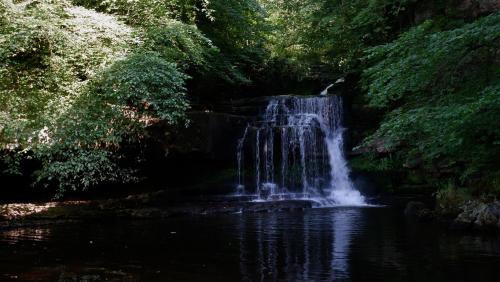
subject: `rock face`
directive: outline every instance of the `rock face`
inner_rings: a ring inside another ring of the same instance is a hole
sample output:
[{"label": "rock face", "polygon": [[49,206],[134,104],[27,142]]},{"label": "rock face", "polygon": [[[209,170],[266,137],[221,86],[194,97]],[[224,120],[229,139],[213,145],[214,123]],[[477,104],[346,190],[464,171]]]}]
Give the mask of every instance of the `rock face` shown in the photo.
[{"label": "rock face", "polygon": [[[259,97],[234,100],[215,105],[211,105],[211,109],[193,111],[187,114],[190,120],[189,126],[180,129],[172,136],[164,136],[170,131],[163,127],[156,128],[161,132],[155,134],[166,150],[165,155],[175,151],[181,154],[197,153],[202,154],[208,158],[213,160],[230,162],[234,167],[237,140],[241,138],[247,124],[259,118],[259,114],[262,114],[270,100],[272,100],[277,96],[267,96],[265,97]],[[287,95],[282,95],[279,97],[287,97]]]},{"label": "rock face", "polygon": [[472,17],[476,17],[494,12],[500,10],[500,1],[496,0],[458,0],[460,1],[455,0],[457,3],[457,10],[461,12],[465,13],[465,16]]},{"label": "rock face", "polygon": [[496,11],[500,10],[500,0],[462,0],[432,1],[424,1],[412,0],[415,6],[414,11],[414,17],[415,23],[420,23],[438,14],[442,14],[456,18],[463,19],[473,19],[496,12]]},{"label": "rock face", "polygon": [[[277,95],[234,100],[218,104],[193,106],[196,110],[189,113],[190,125],[184,128],[169,128],[167,124],[159,124],[151,128],[149,141],[153,144],[149,146],[148,154],[143,154],[146,160],[141,168],[147,178],[157,186],[166,184],[171,187],[200,187],[196,194],[226,194],[234,192],[237,176],[237,147],[238,141],[243,135],[248,124],[257,124],[261,114],[265,111],[269,101],[278,99]],[[292,95],[280,95],[279,99],[290,97]]]},{"label": "rock face", "polygon": [[452,227],[454,229],[475,229],[477,230],[494,229],[500,230],[500,200],[492,203],[484,203],[476,200],[472,200],[465,203],[461,208],[462,211],[453,222]]},{"label": "rock face", "polygon": [[443,14],[454,18],[465,19],[473,19],[496,12],[496,11],[500,10],[500,1],[496,0],[458,0],[436,1],[426,1],[412,0],[414,7],[414,22],[418,24],[438,14]]},{"label": "rock face", "polygon": [[172,128],[165,124],[158,124],[150,129],[146,152],[142,155],[146,161],[141,166],[141,171],[148,180],[156,186],[165,187],[193,187],[203,182],[205,189],[197,193],[227,193],[232,191],[235,182],[236,152],[237,141],[243,133],[246,125],[252,117],[247,111],[254,111],[253,105],[246,105],[242,101],[240,105],[230,104],[218,106],[220,108],[193,111],[188,114],[190,122],[187,127]]},{"label": "rock face", "polygon": [[230,113],[210,112],[193,112],[188,115],[192,123],[188,127],[179,132],[174,141],[173,145],[175,149],[182,153],[196,152],[204,155],[211,159],[218,160],[226,160],[233,161],[236,153],[236,143],[248,121],[248,117],[240,115],[235,115]]}]

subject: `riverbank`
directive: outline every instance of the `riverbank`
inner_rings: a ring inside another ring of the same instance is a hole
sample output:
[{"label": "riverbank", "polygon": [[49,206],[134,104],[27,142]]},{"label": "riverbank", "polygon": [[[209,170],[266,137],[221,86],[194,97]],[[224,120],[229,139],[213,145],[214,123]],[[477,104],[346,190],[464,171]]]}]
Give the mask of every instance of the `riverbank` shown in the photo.
[{"label": "riverbank", "polygon": [[[128,219],[163,219],[186,216],[194,217],[218,214],[261,213],[283,211],[293,211],[309,209],[319,205],[315,202],[304,200],[290,200],[261,202],[252,200],[248,197],[215,196],[183,198],[173,197],[166,191],[161,191],[132,195],[120,198],[101,200],[82,200],[42,202],[34,203],[12,203],[0,205],[0,228],[13,228],[25,226],[42,225],[87,220]],[[422,197],[408,197],[392,195],[384,195],[372,200],[380,205],[393,207],[405,214],[407,218],[421,222],[439,222],[450,230],[473,231],[495,231],[500,230],[500,201],[486,203],[476,200],[467,201],[458,207],[455,214],[446,213],[438,209],[432,209],[433,203]]]},{"label": "riverbank", "polygon": [[172,198],[165,190],[156,192],[133,195],[121,198],[102,200],[64,201],[56,202],[24,203],[13,203],[0,205],[0,228],[15,227],[32,224],[79,220],[128,219],[162,219],[180,216],[198,216],[214,214],[228,214],[246,212],[266,212],[302,210],[312,208],[316,203],[304,200],[292,200],[261,202],[250,201],[244,197],[200,197],[181,200]]},{"label": "riverbank", "polygon": [[417,201],[411,201],[407,204],[404,212],[406,217],[418,220],[419,221],[436,221],[445,224],[450,230],[463,231],[500,231],[500,201],[485,202],[480,200],[475,199],[466,201],[457,206],[454,212],[447,211],[437,208],[431,209],[424,203]]}]

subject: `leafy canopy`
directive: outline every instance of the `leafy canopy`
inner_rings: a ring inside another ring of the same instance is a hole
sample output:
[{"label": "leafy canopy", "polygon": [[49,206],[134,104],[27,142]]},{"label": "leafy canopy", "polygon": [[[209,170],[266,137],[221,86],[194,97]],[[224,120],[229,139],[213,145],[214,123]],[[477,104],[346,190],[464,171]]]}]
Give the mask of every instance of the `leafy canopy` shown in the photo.
[{"label": "leafy canopy", "polygon": [[463,184],[481,181],[480,185],[493,187],[498,180],[497,160],[500,156],[500,129],[497,124],[500,119],[500,70],[498,54],[498,48],[500,37],[500,14],[496,13],[456,28],[443,30],[437,22],[427,21],[403,34],[395,41],[369,49],[366,59],[371,66],[364,70],[362,81],[371,105],[385,109],[389,112],[378,130],[366,142],[366,146],[375,140],[383,139],[390,150],[397,150],[402,161],[408,163],[415,159],[421,159],[429,170],[453,170],[454,177]]}]

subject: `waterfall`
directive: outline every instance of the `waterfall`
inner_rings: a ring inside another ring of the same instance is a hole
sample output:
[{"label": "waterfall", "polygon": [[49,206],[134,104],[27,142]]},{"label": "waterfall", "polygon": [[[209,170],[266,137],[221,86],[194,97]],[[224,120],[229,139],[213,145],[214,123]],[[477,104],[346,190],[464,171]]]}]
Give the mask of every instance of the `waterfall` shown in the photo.
[{"label": "waterfall", "polygon": [[237,148],[237,174],[238,184],[236,188],[237,189],[237,193],[239,194],[243,193],[244,189],[243,181],[244,175],[243,173],[244,169],[243,162],[244,164],[243,155],[243,151],[242,153],[244,143],[249,128],[249,124],[245,128],[242,138],[241,137],[238,141]]},{"label": "waterfall", "polygon": [[[254,123],[247,126],[237,145],[238,181],[236,192],[240,194],[256,195],[260,200],[268,200],[306,198],[314,198],[340,205],[357,205],[364,204],[364,198],[353,186],[349,178],[349,171],[343,150],[342,101],[340,97],[336,96],[302,97],[279,96],[271,99],[262,115]],[[253,156],[253,167],[253,171],[246,174],[253,175],[253,180],[245,181],[244,166],[244,159],[245,146],[252,144]],[[248,188],[243,183],[251,184]]]},{"label": "waterfall", "polygon": [[323,91],[321,91],[320,95],[324,96],[328,94],[328,90],[335,85],[333,84],[328,85]]}]

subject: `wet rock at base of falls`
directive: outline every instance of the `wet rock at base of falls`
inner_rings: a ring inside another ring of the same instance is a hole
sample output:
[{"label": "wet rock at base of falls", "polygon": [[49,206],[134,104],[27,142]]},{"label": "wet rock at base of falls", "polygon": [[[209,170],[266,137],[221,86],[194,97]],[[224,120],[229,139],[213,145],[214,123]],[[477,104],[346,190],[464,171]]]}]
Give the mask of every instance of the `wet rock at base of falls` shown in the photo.
[{"label": "wet rock at base of falls", "polygon": [[282,200],[284,201],[279,201],[257,202],[248,202],[242,209],[242,211],[249,212],[264,212],[281,211],[285,210],[289,211],[298,210],[302,210],[314,207],[314,204],[312,201],[302,200]]},{"label": "wet rock at base of falls", "polygon": [[474,230],[493,230],[495,229],[500,230],[500,201],[496,201],[491,203],[486,203],[476,200],[473,200],[465,202],[461,207],[462,212],[456,217],[451,226],[452,229],[457,230],[465,230],[469,229]]}]

